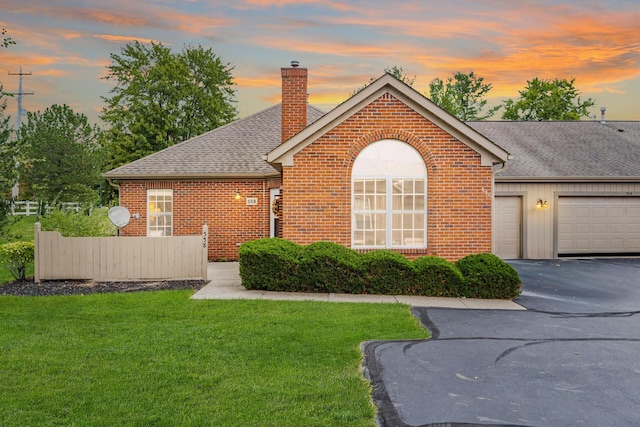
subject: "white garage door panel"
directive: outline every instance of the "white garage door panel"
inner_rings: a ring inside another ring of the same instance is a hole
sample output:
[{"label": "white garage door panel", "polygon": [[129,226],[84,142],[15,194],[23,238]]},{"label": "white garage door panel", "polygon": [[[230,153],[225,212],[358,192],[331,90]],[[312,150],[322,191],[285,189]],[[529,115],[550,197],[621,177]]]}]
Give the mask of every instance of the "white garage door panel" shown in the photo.
[{"label": "white garage door panel", "polygon": [[517,259],[522,257],[521,249],[522,217],[521,207],[522,205],[520,197],[495,197],[495,220],[494,224],[495,240],[496,247],[494,252],[499,257],[505,259]]},{"label": "white garage door panel", "polygon": [[640,253],[640,197],[560,197],[558,204],[558,254],[620,253]]}]

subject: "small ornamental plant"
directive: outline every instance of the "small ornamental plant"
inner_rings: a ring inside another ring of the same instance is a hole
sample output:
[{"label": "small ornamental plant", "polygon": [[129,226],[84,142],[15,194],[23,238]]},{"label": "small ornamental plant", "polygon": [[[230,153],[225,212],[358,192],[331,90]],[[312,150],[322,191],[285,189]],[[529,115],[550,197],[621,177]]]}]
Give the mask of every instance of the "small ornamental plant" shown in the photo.
[{"label": "small ornamental plant", "polygon": [[24,280],[26,277],[26,271],[27,267],[34,259],[34,244],[31,242],[13,242],[0,245],[0,262],[13,276],[17,280]]}]

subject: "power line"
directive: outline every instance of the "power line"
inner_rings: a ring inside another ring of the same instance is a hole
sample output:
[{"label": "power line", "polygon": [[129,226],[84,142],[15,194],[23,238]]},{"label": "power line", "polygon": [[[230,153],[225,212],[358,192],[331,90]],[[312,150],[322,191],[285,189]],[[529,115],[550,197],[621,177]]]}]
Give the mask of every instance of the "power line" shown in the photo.
[{"label": "power line", "polygon": [[[24,95],[34,95],[34,91],[27,92],[23,91],[22,82],[25,75],[29,76],[33,74],[30,72],[23,72],[21,66],[18,73],[13,73],[9,72],[8,75],[19,75],[19,83],[18,92],[14,92],[9,94],[17,96],[18,109],[16,129],[16,138],[18,137],[18,133],[21,127],[21,119],[22,115],[26,115],[26,110],[22,108],[22,99]],[[12,198],[14,199],[19,196],[19,183],[17,182],[12,189]]]},{"label": "power line", "polygon": [[17,121],[16,132],[20,131],[21,123],[21,116],[26,114],[26,110],[22,108],[22,97],[25,95],[34,95],[34,91],[27,92],[23,91],[22,85],[23,77],[25,75],[29,76],[33,74],[30,72],[23,72],[21,67],[19,73],[13,73],[9,72],[8,75],[19,75],[19,83],[18,92],[12,92],[11,94],[17,96],[18,108]]}]

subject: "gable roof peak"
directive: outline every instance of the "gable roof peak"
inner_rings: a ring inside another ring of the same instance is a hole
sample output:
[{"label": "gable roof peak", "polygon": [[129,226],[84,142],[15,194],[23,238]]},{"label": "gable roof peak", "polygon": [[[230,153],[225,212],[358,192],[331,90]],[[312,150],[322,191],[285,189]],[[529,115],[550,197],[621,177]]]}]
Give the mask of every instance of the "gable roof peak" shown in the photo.
[{"label": "gable roof peak", "polygon": [[508,159],[509,153],[505,150],[484,136],[437,105],[415,89],[389,73],[386,73],[355,94],[281,145],[268,153],[266,159],[270,164],[288,166],[293,165],[293,155],[307,146],[377,99],[387,94],[395,98],[482,155],[482,164],[486,166],[504,162]]}]

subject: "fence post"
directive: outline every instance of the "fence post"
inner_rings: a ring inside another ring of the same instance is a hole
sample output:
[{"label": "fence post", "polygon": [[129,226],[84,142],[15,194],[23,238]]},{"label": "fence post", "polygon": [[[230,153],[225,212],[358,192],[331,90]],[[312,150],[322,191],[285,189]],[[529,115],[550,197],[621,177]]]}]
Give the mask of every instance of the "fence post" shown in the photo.
[{"label": "fence post", "polygon": [[35,283],[40,283],[40,267],[39,263],[40,259],[39,248],[39,240],[40,236],[39,236],[41,229],[41,225],[38,221],[34,225],[34,279]]},{"label": "fence post", "polygon": [[208,280],[208,226],[205,224],[202,229],[202,235],[203,243],[202,241],[203,259],[202,272],[202,276],[205,281]]}]

